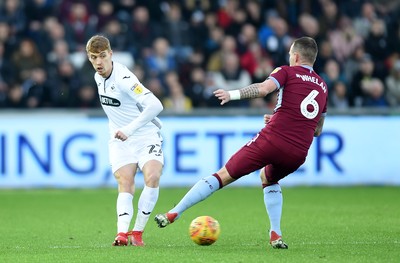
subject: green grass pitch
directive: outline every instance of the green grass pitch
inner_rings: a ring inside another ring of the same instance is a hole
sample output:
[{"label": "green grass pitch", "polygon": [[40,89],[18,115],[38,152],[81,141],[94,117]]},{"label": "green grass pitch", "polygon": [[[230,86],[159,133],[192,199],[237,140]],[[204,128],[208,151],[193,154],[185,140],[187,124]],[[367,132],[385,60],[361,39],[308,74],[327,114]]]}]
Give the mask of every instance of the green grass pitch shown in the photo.
[{"label": "green grass pitch", "polygon": [[[227,262],[231,263],[268,262],[400,262],[400,187],[303,187],[283,188],[284,200],[282,227],[284,238],[289,246],[289,250],[274,250],[268,244],[267,232],[269,225],[264,205],[261,188],[243,188],[229,187],[215,193],[211,197],[186,211],[177,222],[163,229],[159,229],[153,220],[155,214],[166,211],[174,205],[189,189],[161,188],[158,204],[152,214],[144,235],[145,247],[112,247],[111,243],[116,233],[116,218],[115,211],[116,189],[64,190],[0,190],[0,262],[176,262]],[[207,247],[198,246],[191,241],[188,235],[188,228],[191,220],[200,215],[210,215],[217,219],[221,226],[221,234],[217,242]],[[139,189],[135,195],[135,204],[140,193]]]}]

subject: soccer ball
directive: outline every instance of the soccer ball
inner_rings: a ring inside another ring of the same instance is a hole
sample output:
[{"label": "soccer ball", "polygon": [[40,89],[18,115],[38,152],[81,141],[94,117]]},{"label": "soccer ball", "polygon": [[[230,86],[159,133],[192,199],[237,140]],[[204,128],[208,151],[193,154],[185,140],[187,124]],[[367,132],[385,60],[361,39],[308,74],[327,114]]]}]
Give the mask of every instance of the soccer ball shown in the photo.
[{"label": "soccer ball", "polygon": [[207,246],[212,244],[218,239],[220,232],[220,227],[219,222],[212,217],[210,216],[199,216],[192,221],[190,225],[189,230],[190,237],[192,241],[199,245],[203,246]]}]

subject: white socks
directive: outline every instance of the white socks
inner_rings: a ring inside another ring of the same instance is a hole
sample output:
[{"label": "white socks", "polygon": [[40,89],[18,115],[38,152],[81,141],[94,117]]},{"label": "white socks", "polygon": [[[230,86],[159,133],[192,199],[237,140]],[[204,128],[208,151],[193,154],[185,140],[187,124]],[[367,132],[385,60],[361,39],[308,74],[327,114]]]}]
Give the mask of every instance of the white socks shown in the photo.
[{"label": "white socks", "polygon": [[129,193],[124,192],[118,194],[117,203],[117,225],[118,233],[122,232],[126,233],[128,231],[133,214],[134,210],[132,205],[133,195]]},{"label": "white socks", "polygon": [[159,193],[159,187],[155,188],[151,188],[146,186],[144,186],[143,190],[140,196],[138,203],[138,211],[133,230],[136,231],[143,231],[149,219],[150,215],[154,208],[158,199]]},{"label": "white socks", "polygon": [[269,218],[270,222],[270,232],[275,231],[278,235],[282,235],[280,226],[281,220],[283,202],[283,198],[280,185],[278,184],[274,184],[269,186],[268,186],[263,189],[264,195],[264,201]]},{"label": "white socks", "polygon": [[[150,215],[153,210],[158,199],[159,193],[159,187],[155,188],[144,186],[143,190],[140,196],[138,203],[138,210],[133,231],[143,231],[149,219]],[[117,225],[118,233],[123,232],[125,233],[128,232],[131,221],[133,217],[134,211],[133,205],[132,203],[133,199],[133,195],[129,193],[124,192],[118,194],[117,203]]]}]

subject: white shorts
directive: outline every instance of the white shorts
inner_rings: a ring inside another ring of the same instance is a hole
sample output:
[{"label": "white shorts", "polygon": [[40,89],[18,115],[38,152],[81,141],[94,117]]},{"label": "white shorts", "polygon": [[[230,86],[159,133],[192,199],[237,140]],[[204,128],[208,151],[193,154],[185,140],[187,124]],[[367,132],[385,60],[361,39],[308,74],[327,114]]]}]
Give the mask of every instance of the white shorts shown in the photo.
[{"label": "white shorts", "polygon": [[151,160],[156,160],[164,164],[164,160],[162,148],[162,143],[163,139],[160,133],[154,133],[144,136],[133,136],[129,137],[126,141],[114,140],[110,140],[109,145],[109,158],[113,175],[119,168],[120,168],[128,164],[134,163],[138,164],[141,171],[145,163]]}]

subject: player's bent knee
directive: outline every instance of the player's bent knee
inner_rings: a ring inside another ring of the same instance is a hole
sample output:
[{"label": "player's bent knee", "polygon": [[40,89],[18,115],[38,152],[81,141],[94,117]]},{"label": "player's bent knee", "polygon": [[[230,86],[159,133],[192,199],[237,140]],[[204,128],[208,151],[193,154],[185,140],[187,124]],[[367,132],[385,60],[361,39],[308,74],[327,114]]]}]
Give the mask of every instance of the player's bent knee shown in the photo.
[{"label": "player's bent knee", "polygon": [[149,173],[144,175],[145,184],[150,187],[158,187],[160,178],[161,177],[161,173],[155,172],[151,172]]}]

